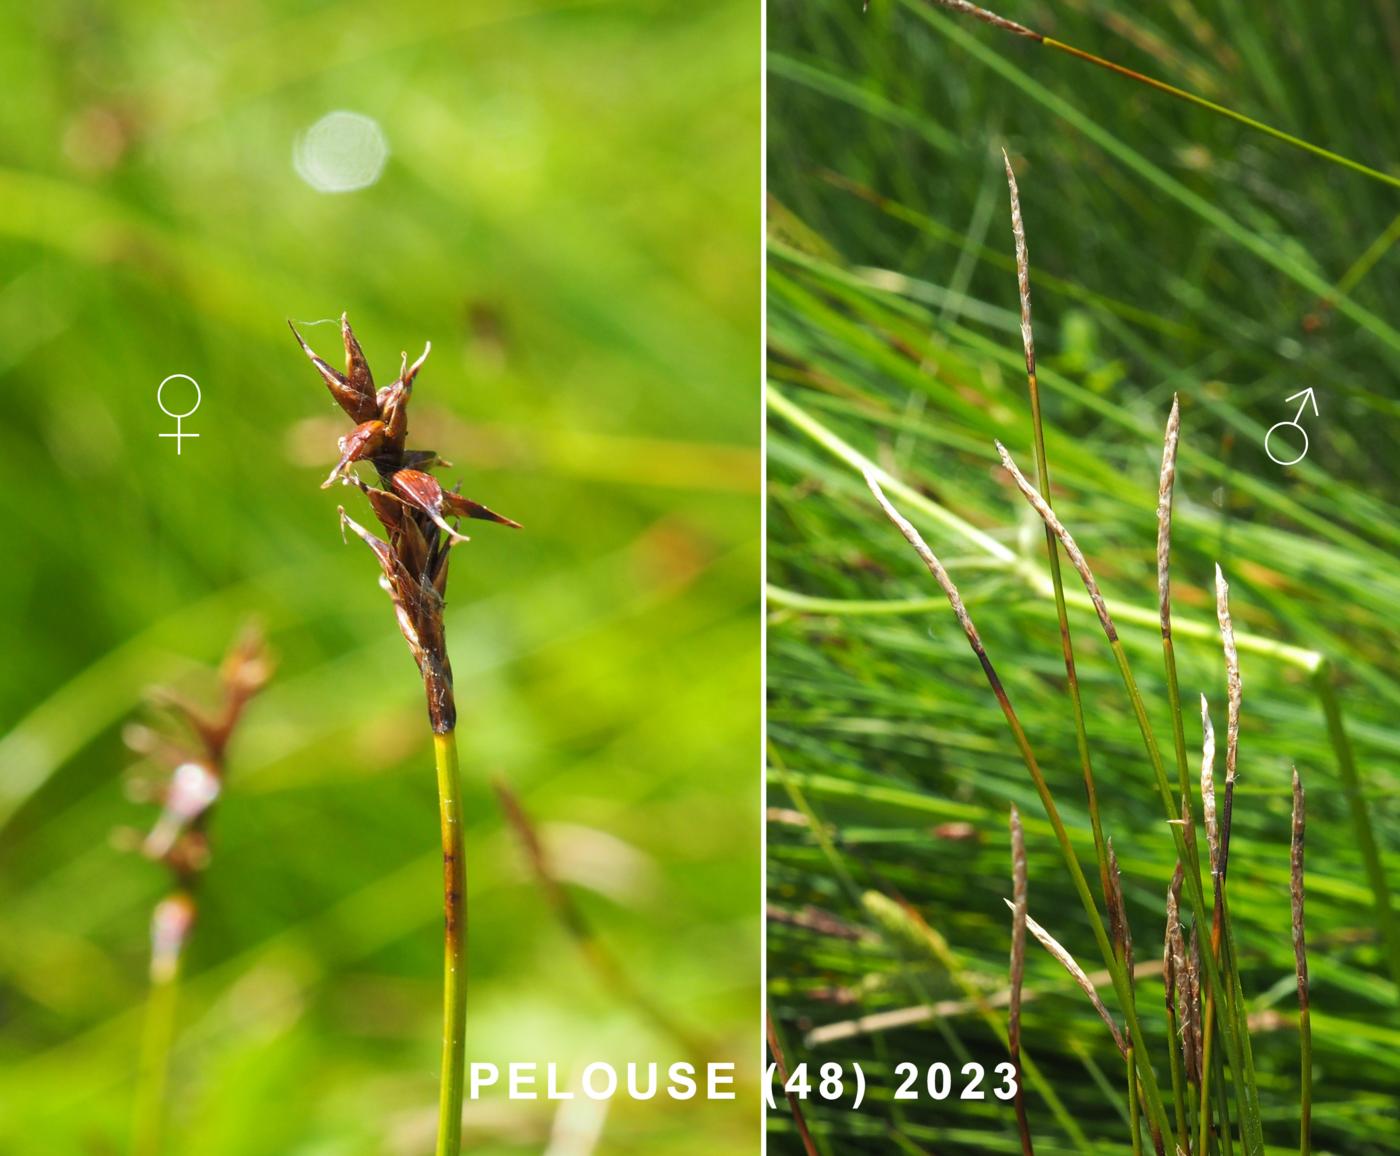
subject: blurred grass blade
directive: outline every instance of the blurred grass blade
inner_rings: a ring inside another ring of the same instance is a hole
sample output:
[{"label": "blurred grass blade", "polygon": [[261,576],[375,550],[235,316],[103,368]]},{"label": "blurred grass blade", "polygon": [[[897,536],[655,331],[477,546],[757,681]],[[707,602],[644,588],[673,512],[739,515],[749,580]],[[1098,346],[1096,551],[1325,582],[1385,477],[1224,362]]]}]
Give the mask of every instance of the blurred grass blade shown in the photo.
[{"label": "blurred grass blade", "polygon": [[1291,830],[1290,883],[1292,935],[1295,955],[1299,1016],[1301,1078],[1300,1125],[1300,1156],[1309,1156],[1311,1148],[1312,1077],[1312,1038],[1310,1018],[1310,996],[1305,932],[1304,893],[1305,797],[1298,771],[1295,766],[1292,770],[1293,805]]}]

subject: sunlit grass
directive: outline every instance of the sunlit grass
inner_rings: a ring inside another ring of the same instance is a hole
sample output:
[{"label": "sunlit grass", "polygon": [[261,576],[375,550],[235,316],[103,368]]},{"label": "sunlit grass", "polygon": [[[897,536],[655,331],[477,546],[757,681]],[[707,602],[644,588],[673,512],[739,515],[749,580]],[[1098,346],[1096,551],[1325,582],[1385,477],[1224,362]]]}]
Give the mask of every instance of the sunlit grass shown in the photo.
[{"label": "sunlit grass", "polygon": [[[197,1127],[201,1153],[432,1151],[442,915],[432,765],[417,684],[366,552],[343,545],[320,483],[336,414],[284,327],[349,311],[374,365],[396,365],[400,349],[433,340],[413,440],[441,451],[470,492],[518,513],[528,530],[508,544],[483,532],[455,562],[446,618],[461,711],[467,837],[473,842],[471,1053],[506,1060],[620,1059],[673,1048],[578,965],[506,829],[486,779],[505,775],[530,809],[593,924],[668,1010],[705,1025],[754,1075],[757,819],[752,806],[758,708],[757,605],[758,11],[740,3],[687,12],[504,0],[455,10],[435,4],[239,7],[179,16],[157,6],[10,10],[0,17],[0,49],[14,97],[0,112],[0,359],[10,422],[9,530],[24,542],[0,574],[9,623],[0,678],[0,1148],[17,1153],[104,1150],[126,1134],[144,969],[146,916],[159,883],[107,839],[140,812],[122,796],[119,729],[151,681],[177,682],[218,655],[237,622],[256,611],[282,664],[231,755],[231,784],[182,997],[169,1129],[174,1152]],[[391,150],[378,184],[341,197],[314,193],[292,170],[293,140],[336,107],[375,117]],[[606,1150],[708,1153],[746,1142],[757,1125],[755,1099],[745,1111],[612,1106]],[[477,1152],[542,1151],[553,1123],[548,1104],[479,1112],[466,1133]],[[176,370],[198,378],[205,397],[180,460],[155,436],[170,424],[153,403],[157,382]]]},{"label": "sunlit grass", "polygon": [[[783,919],[769,924],[771,1005],[789,1042],[788,1062],[860,1059],[878,1082],[901,1060],[952,1062],[957,1044],[990,1063],[1006,1051],[936,959],[911,965],[850,893],[852,885],[908,900],[992,1000],[1006,994],[1009,803],[1025,819],[1031,913],[1053,912],[1057,937],[1082,960],[1099,962],[1038,801],[952,615],[876,509],[858,474],[863,457],[903,485],[889,493],[949,566],[1052,782],[1077,855],[1094,859],[1041,526],[998,467],[994,438],[1028,469],[1033,459],[999,149],[1004,143],[1035,198],[1027,205],[1046,443],[1055,508],[1091,558],[1166,754],[1170,715],[1156,620],[1153,533],[1162,424],[1175,392],[1183,411],[1173,552],[1175,649],[1183,703],[1203,690],[1225,701],[1211,579],[1218,560],[1229,574],[1246,700],[1231,849],[1230,908],[1253,1040],[1266,1142],[1298,1148],[1299,1043],[1288,895],[1291,761],[1307,781],[1314,1149],[1379,1153],[1397,1139],[1383,1109],[1400,1068],[1397,994],[1348,800],[1351,773],[1331,739],[1319,679],[1335,684],[1383,859],[1400,841],[1392,715],[1400,697],[1392,613],[1395,479],[1378,434],[1392,412],[1394,282],[1347,273],[1389,228],[1396,206],[1384,190],[1201,113],[912,2],[776,7],[770,17],[772,48],[784,61],[770,81],[770,475],[770,898],[782,909],[823,908],[861,934],[844,940]],[[1292,5],[1286,25],[1265,25],[1229,3],[1133,12],[1134,40],[1115,6],[1015,3],[998,11],[1104,55],[1203,89],[1213,98],[1374,164],[1395,102],[1370,96],[1389,59],[1379,41],[1360,48],[1342,15]],[[1103,822],[1119,858],[1140,961],[1160,951],[1163,902],[1175,855],[1127,696],[1085,599],[1065,581]],[[1029,951],[1021,1041],[1085,1132],[1109,1151],[1128,1150],[1120,1059],[1091,1009],[1053,961]],[[813,1136],[835,1151],[1020,1151],[1013,1112],[995,1105],[874,1102],[857,1118],[808,1105]],[[1288,413],[1283,399],[1311,384],[1322,400],[1305,463],[1283,471],[1263,454],[1263,431]],[[1169,1088],[1159,980],[1143,980],[1138,998],[1163,1089]],[[1038,1152],[1076,1150],[1055,1110],[1030,1090],[1027,1104]],[[843,1034],[844,1025],[870,1012],[904,1018],[883,1034]],[[1342,101],[1365,110],[1366,128],[1327,114]],[[794,790],[823,828],[819,839],[795,813]],[[1346,311],[1322,299],[1339,280],[1352,296]],[[943,1006],[943,1018],[914,1023],[904,1009]],[[775,1151],[801,1151],[777,1116]]]}]

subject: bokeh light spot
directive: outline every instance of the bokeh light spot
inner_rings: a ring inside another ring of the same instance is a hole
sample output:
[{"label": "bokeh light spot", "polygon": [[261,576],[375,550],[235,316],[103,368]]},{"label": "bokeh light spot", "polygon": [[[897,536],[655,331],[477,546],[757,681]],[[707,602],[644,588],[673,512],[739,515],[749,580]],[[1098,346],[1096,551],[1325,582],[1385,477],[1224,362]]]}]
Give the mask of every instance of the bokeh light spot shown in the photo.
[{"label": "bokeh light spot", "polygon": [[345,110],[335,110],[320,118],[298,137],[293,147],[293,164],[298,176],[316,191],[327,193],[345,193],[368,187],[378,180],[388,156],[388,144],[383,132],[375,120],[365,115]]}]

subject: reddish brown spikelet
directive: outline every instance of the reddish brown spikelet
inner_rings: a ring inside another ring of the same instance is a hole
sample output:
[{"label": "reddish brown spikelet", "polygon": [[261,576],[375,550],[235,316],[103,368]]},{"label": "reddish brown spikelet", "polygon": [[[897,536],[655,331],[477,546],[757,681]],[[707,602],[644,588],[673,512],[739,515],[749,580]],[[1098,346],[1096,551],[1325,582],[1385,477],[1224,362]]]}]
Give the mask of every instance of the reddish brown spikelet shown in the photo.
[{"label": "reddish brown spikelet", "polygon": [[[368,544],[382,567],[381,584],[392,599],[397,622],[424,681],[430,719],[435,733],[444,734],[454,729],[456,717],[451,670],[446,648],[443,614],[450,548],[466,539],[448,519],[473,518],[517,528],[520,524],[452,491],[446,491],[429,470],[441,462],[433,451],[407,449],[408,409],[414,383],[431,349],[429,345],[411,366],[404,354],[398,378],[377,390],[365,356],[344,314],[340,322],[346,355],[346,373],[339,373],[318,357],[292,328],[301,347],[326,382],[335,400],[357,425],[339,441],[339,458],[322,488],[339,480],[363,491],[386,536],[379,538],[340,509],[342,524]],[[352,471],[355,464],[364,461],[374,465],[379,485],[367,484]]]}]

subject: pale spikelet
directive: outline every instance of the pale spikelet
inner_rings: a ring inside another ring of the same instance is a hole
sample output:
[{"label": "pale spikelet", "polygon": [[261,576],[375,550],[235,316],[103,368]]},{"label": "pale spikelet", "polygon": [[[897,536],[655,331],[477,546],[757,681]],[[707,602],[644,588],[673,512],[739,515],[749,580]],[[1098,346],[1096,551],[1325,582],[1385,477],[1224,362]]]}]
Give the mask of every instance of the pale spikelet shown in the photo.
[{"label": "pale spikelet", "polygon": [[1072,564],[1080,576],[1097,612],[1104,630],[1111,643],[1117,640],[1117,632],[1095,579],[1082,552],[1073,537],[1060,521],[1050,506],[1019,469],[1002,443],[997,441],[995,445],[1004,466],[1010,472],[1018,487],[1037,513],[1058,538]]},{"label": "pale spikelet", "polygon": [[1028,877],[1023,828],[1017,808],[1012,804],[1010,811],[1010,830],[1013,889],[1012,912],[1012,935],[1010,969],[1009,1036],[1012,1055],[1018,1057],[1020,1046],[1020,1019],[1021,997],[1024,978],[1024,956],[1027,907]]},{"label": "pale spikelet", "polygon": [[[1050,954],[1064,967],[1087,997],[1100,1017],[1108,1028],[1120,1053],[1126,1057],[1127,1045],[1116,1023],[1101,1000],[1093,983],[1071,954],[1032,917],[1026,915],[1027,928]],[[1007,901],[1008,907],[1015,907],[1011,902]]]},{"label": "pale spikelet", "polygon": [[1159,609],[1162,634],[1165,639],[1171,637],[1170,588],[1170,548],[1175,475],[1180,426],[1179,399],[1174,395],[1165,433],[1163,453],[1160,475],[1157,513],[1158,529],[1156,558],[1158,579]]},{"label": "pale spikelet", "polygon": [[1185,970],[1184,945],[1180,921],[1180,892],[1184,875],[1182,867],[1178,861],[1166,897],[1166,915],[1163,956],[1165,984],[1165,1002],[1168,1013],[1173,1015],[1175,1008],[1175,998],[1180,980]]},{"label": "pale spikelet", "polygon": [[1038,42],[1043,40],[1043,35],[1015,22],[998,15],[964,0],[933,0],[937,5],[951,11],[972,17],[989,25]]},{"label": "pale spikelet", "polygon": [[1236,777],[1242,693],[1242,684],[1238,654],[1229,607],[1229,587],[1218,564],[1215,579],[1217,615],[1226,662],[1228,699],[1226,756],[1225,761],[1225,791],[1220,813],[1220,875],[1225,876],[1228,866],[1228,861],[1233,791]]},{"label": "pale spikelet", "polygon": [[1201,694],[1201,711],[1203,734],[1202,760],[1200,774],[1204,823],[1209,851],[1212,874],[1218,874],[1220,859],[1220,845],[1214,784],[1215,734],[1211,720],[1206,696]]},{"label": "pale spikelet", "polygon": [[1032,324],[1028,253],[1018,187],[1008,154],[1002,150],[1009,191],[1011,218],[1014,243],[1020,307],[1020,326],[1028,376],[1034,380],[1036,374],[1036,364]]},{"label": "pale spikelet", "polygon": [[1291,833],[1290,884],[1293,942],[1300,1009],[1307,1011],[1310,1003],[1309,983],[1305,939],[1304,904],[1305,794],[1295,766],[1292,772],[1292,789],[1293,803]]},{"label": "pale spikelet", "polygon": [[954,584],[941,563],[913,525],[899,513],[887,498],[872,471],[866,469],[864,476],[867,485],[888,518],[900,531],[916,552],[945,593],[966,636],[975,653],[985,662],[985,651],[977,631]]}]

